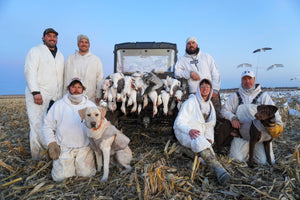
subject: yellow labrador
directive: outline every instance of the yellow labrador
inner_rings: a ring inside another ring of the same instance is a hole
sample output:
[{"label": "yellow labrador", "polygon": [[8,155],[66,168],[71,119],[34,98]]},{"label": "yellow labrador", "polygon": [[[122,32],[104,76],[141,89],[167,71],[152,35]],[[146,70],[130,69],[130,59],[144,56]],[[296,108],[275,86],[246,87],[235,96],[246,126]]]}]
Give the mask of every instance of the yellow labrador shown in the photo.
[{"label": "yellow labrador", "polygon": [[[106,108],[102,107],[88,107],[78,111],[80,116],[84,123],[87,128],[87,135],[89,138],[91,147],[94,151],[96,155],[97,165],[97,170],[101,172],[102,164],[104,169],[103,176],[101,181],[105,181],[108,179],[109,169],[109,163],[111,162],[123,166],[126,170],[122,171],[121,174],[132,169],[130,165],[132,158],[132,152],[128,145],[130,140],[128,137],[123,134],[105,118]],[[103,164],[102,161],[102,156],[103,158]]]}]

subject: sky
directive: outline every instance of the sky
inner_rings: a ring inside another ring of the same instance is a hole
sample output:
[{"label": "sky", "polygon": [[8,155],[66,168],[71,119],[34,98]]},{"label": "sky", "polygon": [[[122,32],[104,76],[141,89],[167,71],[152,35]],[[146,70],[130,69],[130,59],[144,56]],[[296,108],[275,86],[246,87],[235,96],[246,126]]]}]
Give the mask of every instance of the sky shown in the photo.
[{"label": "sky", "polygon": [[[214,58],[221,75],[221,89],[240,87],[240,75],[243,70],[249,69],[254,71],[257,75],[257,82],[264,87],[300,87],[300,1],[296,0],[208,0],[191,0],[187,1],[177,0],[153,0],[149,1],[135,0],[118,1],[90,0],[63,0],[41,1],[31,0],[0,0],[0,34],[1,38],[0,63],[0,95],[11,94],[24,94],[26,84],[24,76],[24,64],[26,55],[31,48],[42,43],[42,33],[47,28],[52,27],[59,33],[57,46],[66,59],[77,50],[77,35],[84,34],[90,38],[90,50],[102,60],[104,76],[113,73],[114,59],[113,49],[115,44],[126,42],[168,42],[177,44],[179,58],[184,55],[185,49],[185,41],[190,36],[196,37],[201,51],[208,53]],[[267,71],[266,68],[274,64],[283,64],[284,68],[277,68]],[[252,53],[255,49],[270,47],[273,49],[265,52]],[[250,63],[252,68],[248,67],[236,68],[241,63]]]}]

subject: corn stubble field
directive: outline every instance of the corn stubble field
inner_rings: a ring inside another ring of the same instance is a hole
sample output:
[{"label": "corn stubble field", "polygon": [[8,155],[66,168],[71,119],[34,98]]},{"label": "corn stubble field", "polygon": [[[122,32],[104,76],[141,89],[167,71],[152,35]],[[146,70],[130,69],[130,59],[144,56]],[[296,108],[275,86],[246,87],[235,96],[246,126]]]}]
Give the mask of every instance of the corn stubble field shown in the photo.
[{"label": "corn stubble field", "polygon": [[101,183],[102,172],[98,172],[94,177],[89,178],[75,177],[69,178],[60,183],[55,183],[51,178],[52,161],[47,159],[36,161],[30,160],[29,143],[29,129],[24,96],[0,96],[0,123],[1,127],[0,138],[0,199],[112,199],[222,199],[300,199],[300,182],[299,173],[300,165],[299,156],[300,134],[300,118],[289,115],[289,107],[300,111],[299,97],[288,97],[293,100],[286,106],[287,97],[273,98],[279,108],[285,127],[284,134],[273,142],[276,164],[272,166],[256,166],[250,169],[246,163],[233,161],[229,159],[227,155],[217,155],[220,161],[233,177],[226,186],[219,185],[214,174],[210,172],[206,165],[199,162],[197,158],[192,158],[184,154],[171,129],[163,129],[142,131],[134,129],[122,131],[131,139],[130,146],[133,152],[132,171],[120,176],[121,169],[111,166],[108,182]]}]

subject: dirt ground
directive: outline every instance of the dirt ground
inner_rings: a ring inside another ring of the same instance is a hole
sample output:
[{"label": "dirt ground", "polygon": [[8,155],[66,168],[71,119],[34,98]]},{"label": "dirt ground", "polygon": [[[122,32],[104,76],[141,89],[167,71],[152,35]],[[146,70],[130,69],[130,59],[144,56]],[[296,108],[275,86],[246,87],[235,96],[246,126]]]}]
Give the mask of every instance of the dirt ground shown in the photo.
[{"label": "dirt ground", "polygon": [[[299,174],[300,164],[299,157],[300,135],[300,119],[289,115],[289,109],[300,110],[299,96],[278,96],[273,99],[279,108],[285,127],[284,132],[280,138],[274,140],[273,145],[276,160],[276,164],[272,166],[262,166],[256,164],[254,168],[249,168],[246,163],[233,161],[229,159],[227,155],[217,155],[220,161],[233,177],[225,187],[218,184],[214,173],[210,172],[206,165],[186,155],[176,140],[172,129],[162,127],[155,130],[148,129],[147,131],[132,128],[122,131],[131,139],[130,146],[133,152],[132,171],[120,176],[121,169],[114,166],[110,168],[110,174],[107,183],[100,182],[103,172],[99,172],[93,177],[89,178],[75,177],[69,178],[60,183],[55,183],[51,178],[52,161],[45,159],[38,161],[30,160],[29,141],[29,128],[24,96],[0,96],[0,123],[1,127],[0,138],[0,199],[112,199],[231,199],[300,199],[300,181]],[[285,105],[288,100],[288,107]]]}]

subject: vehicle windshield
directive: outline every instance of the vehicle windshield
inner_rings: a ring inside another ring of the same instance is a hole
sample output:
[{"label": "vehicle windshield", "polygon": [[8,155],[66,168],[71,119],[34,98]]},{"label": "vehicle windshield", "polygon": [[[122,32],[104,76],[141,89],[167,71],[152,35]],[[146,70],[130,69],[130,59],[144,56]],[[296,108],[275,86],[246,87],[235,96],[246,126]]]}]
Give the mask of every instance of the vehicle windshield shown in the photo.
[{"label": "vehicle windshield", "polygon": [[133,72],[137,71],[146,72],[150,72],[150,71],[158,73],[169,72],[174,72],[173,66],[175,65],[175,50],[171,49],[119,49],[117,52],[117,72]]}]

